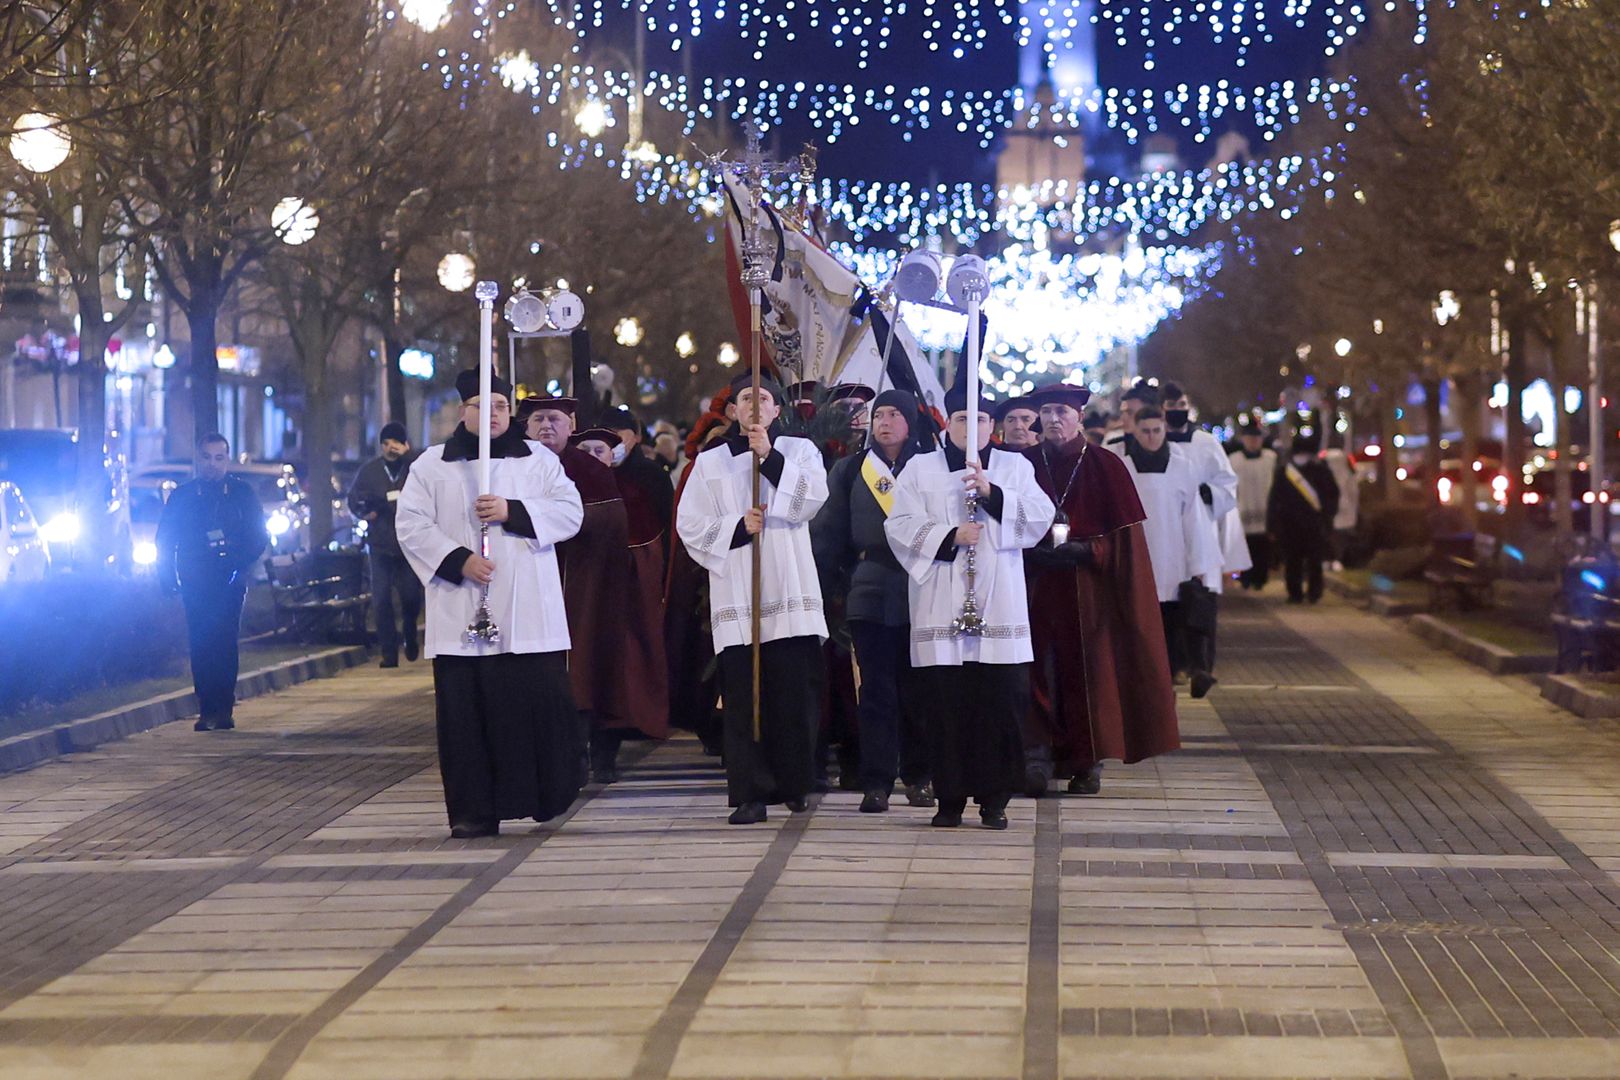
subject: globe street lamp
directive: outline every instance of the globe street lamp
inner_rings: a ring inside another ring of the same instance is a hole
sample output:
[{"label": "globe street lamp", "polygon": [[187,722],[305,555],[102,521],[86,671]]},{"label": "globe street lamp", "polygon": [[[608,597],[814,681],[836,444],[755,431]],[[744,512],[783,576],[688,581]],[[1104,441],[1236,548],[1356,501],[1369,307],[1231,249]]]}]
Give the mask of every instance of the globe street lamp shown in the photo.
[{"label": "globe street lamp", "polygon": [[580,131],[588,137],[598,138],[612,122],[611,115],[607,107],[602,101],[593,98],[586,101],[575,114],[575,122]]},{"label": "globe street lamp", "polygon": [[400,11],[405,18],[422,29],[429,32],[439,29],[447,23],[451,14],[452,0],[402,0]]},{"label": "globe street lamp", "polygon": [[691,332],[683,332],[676,338],[675,348],[678,355],[685,360],[696,353],[697,347]]},{"label": "globe street lamp", "polygon": [[1459,316],[1461,311],[1460,304],[1455,293],[1449,289],[1440,293],[1433,309],[1433,313],[1435,320],[1440,326],[1444,326]]},{"label": "globe street lamp", "polygon": [[621,345],[628,348],[633,348],[640,344],[644,335],[643,329],[638,319],[633,316],[628,316],[620,319],[615,325],[614,332],[616,341]]},{"label": "globe street lamp", "polygon": [[735,345],[730,342],[723,342],[719,347],[716,359],[718,364],[724,368],[730,368],[738,362],[740,355]]},{"label": "globe street lamp", "polygon": [[282,241],[291,246],[300,246],[313,238],[320,222],[317,212],[300,198],[287,197],[280,200],[272,210],[270,218],[273,230]]},{"label": "globe street lamp", "polygon": [[47,114],[27,113],[18,118],[8,144],[11,155],[23,168],[36,173],[49,173],[65,161],[71,149],[71,141],[60,120]]},{"label": "globe street lamp", "polygon": [[1353,346],[1352,342],[1346,338],[1339,338],[1335,343],[1333,348],[1336,355],[1341,358],[1347,357],[1352,350]]},{"label": "globe street lamp", "polygon": [[476,265],[471,256],[463,253],[453,252],[445,255],[440,261],[437,268],[437,279],[441,286],[449,291],[457,293],[464,292],[472,286],[476,279]]}]

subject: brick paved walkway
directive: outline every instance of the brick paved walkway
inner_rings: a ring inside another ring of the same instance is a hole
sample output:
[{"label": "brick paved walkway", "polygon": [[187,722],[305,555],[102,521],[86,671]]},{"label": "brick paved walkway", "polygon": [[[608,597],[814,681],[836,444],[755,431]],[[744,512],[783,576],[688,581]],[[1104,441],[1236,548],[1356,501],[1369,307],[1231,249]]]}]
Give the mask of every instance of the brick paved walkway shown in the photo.
[{"label": "brick paved walkway", "polygon": [[441,817],[426,672],[362,670],[243,705],[237,733],[199,736],[180,724],[0,782],[0,1076],[157,1078],[702,1077],[1418,1077],[1620,1077],[1620,729],[1554,712],[1525,682],[1490,678],[1357,611],[1232,598],[1224,623],[1222,685],[1207,703],[1184,702],[1185,752],[1154,763],[1108,769],[1101,797],[1014,801],[1009,832],[930,830],[923,809],[862,817],[852,793],[826,795],[813,812],[745,831],[724,826],[723,783],[690,739],[670,743],[631,763],[625,783],[588,794],[565,822],[479,842],[448,841]]}]

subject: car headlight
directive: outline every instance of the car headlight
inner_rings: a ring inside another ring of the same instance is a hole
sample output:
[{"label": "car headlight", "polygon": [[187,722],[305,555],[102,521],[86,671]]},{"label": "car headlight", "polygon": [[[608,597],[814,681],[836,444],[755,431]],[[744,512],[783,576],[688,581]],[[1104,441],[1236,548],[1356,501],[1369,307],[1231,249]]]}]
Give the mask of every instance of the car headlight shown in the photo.
[{"label": "car headlight", "polygon": [[291,518],[284,510],[278,509],[268,515],[266,521],[266,527],[269,534],[273,537],[278,537],[287,533],[294,526]]},{"label": "car headlight", "polygon": [[70,510],[55,516],[40,527],[39,534],[48,544],[71,544],[77,540],[81,531],[81,523],[78,515]]},{"label": "car headlight", "polygon": [[153,565],[157,560],[158,553],[155,543],[149,542],[139,542],[134,545],[132,551],[132,558],[135,565],[148,566]]}]

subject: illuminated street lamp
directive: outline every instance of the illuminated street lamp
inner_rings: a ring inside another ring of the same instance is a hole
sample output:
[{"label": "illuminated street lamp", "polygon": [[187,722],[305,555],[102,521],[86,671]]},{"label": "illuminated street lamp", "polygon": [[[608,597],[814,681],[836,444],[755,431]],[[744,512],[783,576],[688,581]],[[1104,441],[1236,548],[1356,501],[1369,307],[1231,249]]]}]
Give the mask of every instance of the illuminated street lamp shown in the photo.
[{"label": "illuminated street lamp", "polygon": [[730,368],[738,362],[740,355],[735,345],[730,342],[723,342],[719,347],[716,359],[718,364],[725,368]]},{"label": "illuminated street lamp", "polygon": [[512,91],[521,93],[530,90],[538,85],[541,74],[540,66],[533,60],[525,48],[514,54],[507,54],[499,58],[496,65],[498,74],[503,84]]},{"label": "illuminated street lamp", "polygon": [[300,246],[313,238],[320,222],[317,212],[300,198],[287,197],[280,200],[272,210],[270,218],[273,230],[282,241],[291,246]]},{"label": "illuminated street lamp", "polygon": [[581,132],[591,138],[598,138],[612,122],[611,115],[606,105],[599,100],[593,98],[585,102],[575,114],[575,123]]},{"label": "illuminated street lamp", "polygon": [[60,120],[47,114],[27,113],[18,118],[7,147],[13,157],[23,168],[36,173],[49,173],[65,161],[71,149],[71,141]]},{"label": "illuminated street lamp", "polygon": [[626,316],[617,321],[614,330],[615,340],[621,345],[628,348],[633,348],[640,344],[644,335],[643,329],[638,319],[633,316]]},{"label": "illuminated street lamp", "polygon": [[404,18],[426,31],[434,31],[445,25],[451,16],[452,0],[402,0],[400,11]]},{"label": "illuminated street lamp", "polygon": [[452,252],[445,255],[437,266],[437,278],[441,286],[449,291],[457,293],[464,292],[473,285],[476,279],[476,265],[471,256],[463,253]]},{"label": "illuminated street lamp", "polygon": [[691,332],[682,332],[676,340],[675,345],[676,353],[683,359],[689,358],[696,353],[697,347]]},{"label": "illuminated street lamp", "polygon": [[1450,290],[1445,290],[1440,293],[1433,309],[1433,313],[1435,320],[1440,326],[1444,326],[1460,315],[1461,308],[1456,294]]},{"label": "illuminated street lamp", "polygon": [[1352,342],[1346,338],[1339,338],[1334,345],[1334,351],[1336,355],[1341,358],[1347,357],[1352,350],[1353,346]]}]

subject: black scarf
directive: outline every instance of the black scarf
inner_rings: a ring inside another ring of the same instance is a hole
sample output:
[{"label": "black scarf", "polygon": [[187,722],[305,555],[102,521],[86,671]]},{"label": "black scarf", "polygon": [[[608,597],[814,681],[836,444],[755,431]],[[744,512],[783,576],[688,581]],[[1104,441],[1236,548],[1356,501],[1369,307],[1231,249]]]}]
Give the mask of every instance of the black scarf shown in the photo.
[{"label": "black scarf", "polygon": [[[443,460],[449,462],[478,459],[478,437],[468,430],[464,424],[459,424],[445,444]],[[530,456],[532,452],[526,444],[523,434],[516,425],[511,425],[500,437],[491,439],[490,448],[491,459],[506,458],[517,458]]]},{"label": "black scarf", "polygon": [[[948,470],[953,472],[965,469],[966,463],[966,453],[947,437],[944,448]],[[990,461],[990,456],[993,448],[988,445],[979,452],[981,466],[988,468]]]},{"label": "black scarf", "polygon": [[[730,425],[722,437],[711,442],[705,450],[713,449],[722,445],[728,449],[734,457],[748,453],[750,448],[747,435],[743,432],[740,424],[734,421]],[[771,424],[766,430],[772,446],[783,434],[780,421]]]},{"label": "black scarf", "polygon": [[1139,474],[1158,474],[1166,472],[1171,455],[1171,449],[1168,440],[1155,452],[1148,452],[1136,439],[1131,439],[1127,442],[1126,451]]}]

